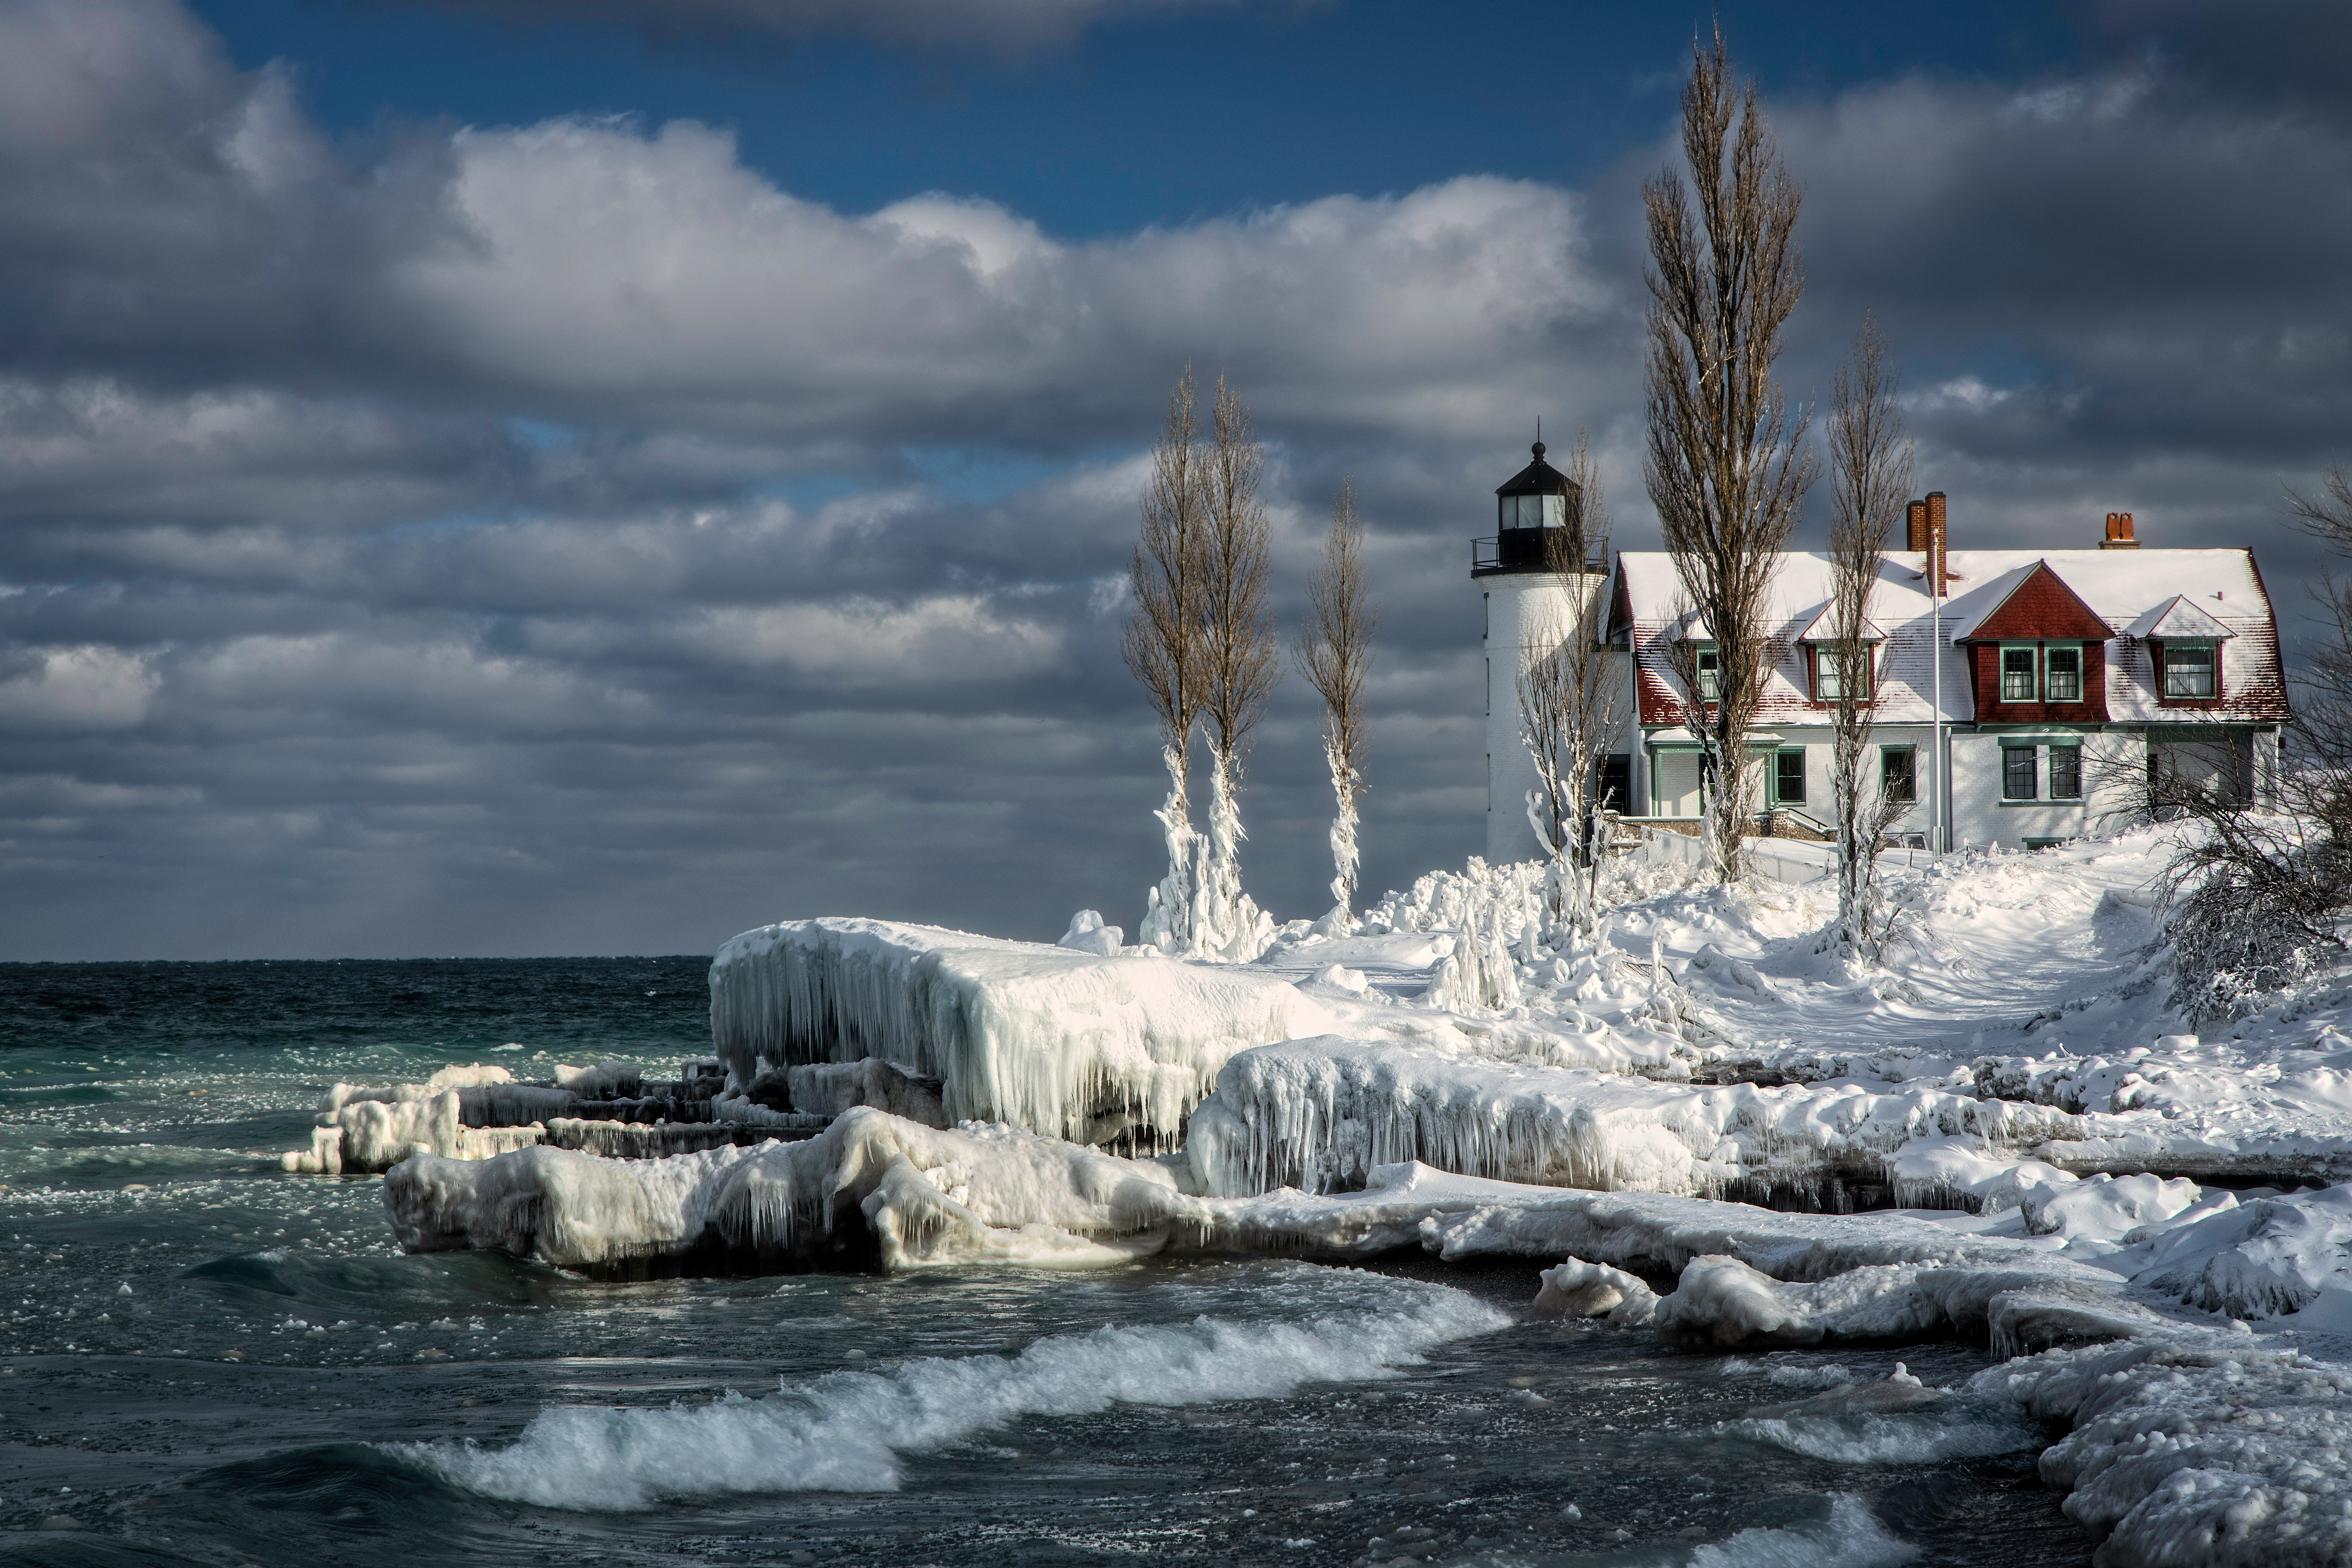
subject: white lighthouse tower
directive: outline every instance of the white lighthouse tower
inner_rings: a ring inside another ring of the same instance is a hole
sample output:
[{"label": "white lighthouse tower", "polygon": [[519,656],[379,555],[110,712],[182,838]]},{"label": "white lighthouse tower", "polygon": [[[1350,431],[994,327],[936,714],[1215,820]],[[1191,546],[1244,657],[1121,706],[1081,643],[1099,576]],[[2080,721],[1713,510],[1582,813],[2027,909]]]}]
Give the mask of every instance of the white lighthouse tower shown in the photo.
[{"label": "white lighthouse tower", "polygon": [[[1538,858],[1542,851],[1528,814],[1528,796],[1539,784],[1535,765],[1520,733],[1517,679],[1531,644],[1556,643],[1566,628],[1581,625],[1590,636],[1600,630],[1607,570],[1603,542],[1586,538],[1581,494],[1572,480],[1545,461],[1545,445],[1539,440],[1532,445],[1532,462],[1497,489],[1497,533],[1474,542],[1472,575],[1484,593],[1486,705],[1487,860],[1501,864]],[[1626,782],[1604,777],[1602,788],[1615,787],[1622,806]]]}]

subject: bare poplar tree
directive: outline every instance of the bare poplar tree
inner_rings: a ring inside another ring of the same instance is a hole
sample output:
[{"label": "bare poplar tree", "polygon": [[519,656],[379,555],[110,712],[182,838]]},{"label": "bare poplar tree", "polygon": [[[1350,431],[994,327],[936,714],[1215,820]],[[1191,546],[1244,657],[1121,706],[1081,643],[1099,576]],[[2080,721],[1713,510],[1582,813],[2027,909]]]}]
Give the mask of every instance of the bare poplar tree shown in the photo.
[{"label": "bare poplar tree", "polygon": [[1335,903],[1327,921],[1334,935],[1353,930],[1351,904],[1360,862],[1357,832],[1363,763],[1370,736],[1363,691],[1378,617],[1366,591],[1361,555],[1362,527],[1350,486],[1344,481],[1333,506],[1320,568],[1310,588],[1311,616],[1299,631],[1293,650],[1294,664],[1323,699],[1327,710],[1321,735],[1335,796],[1335,814],[1329,835],[1336,873],[1330,886]]},{"label": "bare poplar tree", "polygon": [[1139,939],[1171,952],[1189,952],[1194,943],[1201,839],[1190,822],[1188,787],[1191,741],[1209,689],[1209,659],[1202,642],[1208,572],[1208,485],[1210,466],[1198,444],[1195,384],[1189,364],[1170,396],[1166,426],[1152,450],[1152,479],[1141,508],[1140,534],[1129,568],[1135,605],[1120,649],[1127,665],[1147,690],[1158,720],[1171,791],[1157,816],[1164,829],[1169,855],[1169,874],[1150,895]]},{"label": "bare poplar tree", "polygon": [[1899,375],[1874,318],[1867,313],[1854,345],[1834,374],[1829,444],[1834,491],[1828,553],[1832,575],[1826,640],[1817,642],[1817,658],[1826,665],[1835,694],[1832,707],[1833,809],[1837,831],[1838,913],[1832,937],[1859,957],[1876,962],[1888,931],[1876,881],[1876,858],[1883,835],[1908,808],[1908,802],[1888,800],[1883,782],[1872,779],[1870,765],[1876,702],[1871,610],[1889,536],[1912,485],[1912,451],[1897,399]]},{"label": "bare poplar tree", "polygon": [[1720,28],[1710,50],[1694,41],[1694,69],[1681,98],[1686,175],[1667,168],[1643,185],[1649,231],[1646,484],[1682,587],[1715,642],[1715,698],[1685,692],[1699,742],[1713,855],[1724,880],[1741,875],[1753,763],[1745,743],[1769,671],[1767,616],[1771,579],[1814,472],[1801,411],[1791,422],[1773,371],[1784,326],[1804,285],[1793,232],[1802,197],[1778,157],[1753,82],[1736,91]]},{"label": "bare poplar tree", "polygon": [[1550,921],[1588,937],[1591,931],[1598,801],[1594,797],[1599,765],[1623,723],[1626,691],[1624,679],[1611,668],[1603,641],[1605,578],[1586,574],[1588,551],[1596,542],[1606,559],[1606,517],[1597,469],[1582,431],[1565,471],[1574,488],[1567,526],[1544,531],[1546,568],[1559,589],[1559,608],[1548,610],[1535,595],[1526,595],[1528,612],[1516,686],[1521,733],[1535,765],[1539,787],[1529,794],[1528,816],[1549,862],[1547,877]]},{"label": "bare poplar tree", "polygon": [[1238,963],[1255,958],[1270,938],[1271,927],[1242,890],[1238,847],[1244,837],[1237,800],[1251,735],[1279,677],[1278,646],[1270,605],[1270,522],[1257,493],[1265,459],[1243,399],[1220,378],[1213,411],[1213,444],[1209,452],[1202,635],[1206,676],[1202,705],[1213,764],[1213,793],[1204,896],[1194,916],[1210,952]]}]

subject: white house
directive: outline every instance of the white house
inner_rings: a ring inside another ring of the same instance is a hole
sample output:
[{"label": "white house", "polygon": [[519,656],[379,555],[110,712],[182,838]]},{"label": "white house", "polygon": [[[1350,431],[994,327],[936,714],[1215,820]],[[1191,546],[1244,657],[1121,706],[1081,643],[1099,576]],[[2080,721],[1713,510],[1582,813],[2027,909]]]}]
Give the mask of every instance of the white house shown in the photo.
[{"label": "white house", "polygon": [[[1945,496],[1911,502],[1906,551],[1886,553],[1872,606],[1876,772],[1882,787],[1913,805],[1895,830],[1926,846],[2036,846],[2108,830],[2122,806],[2121,773],[2154,763],[2211,776],[2248,777],[2274,755],[2288,709],[2274,613],[2251,550],[2139,548],[2129,514],[2111,514],[2092,549],[1948,551]],[[1670,555],[1629,551],[1566,576],[1548,568],[1542,528],[1576,528],[1578,497],[1537,447],[1535,462],[1499,490],[1499,533],[1474,546],[1473,573],[1486,604],[1488,858],[1519,860],[1538,853],[1524,803],[1537,778],[1517,729],[1517,677],[1530,644],[1570,619],[1570,594],[1606,596],[1597,624],[1626,682],[1625,723],[1598,781],[1627,816],[1675,822],[1701,816],[1697,740],[1688,732],[1667,649],[1677,637],[1697,639],[1702,680],[1710,663],[1706,629],[1688,616]],[[1820,657],[1832,573],[1822,553],[1784,552],[1773,581],[1767,688],[1749,744],[1772,754],[1752,772],[1774,831],[1811,837],[1830,820],[1831,673]]]}]

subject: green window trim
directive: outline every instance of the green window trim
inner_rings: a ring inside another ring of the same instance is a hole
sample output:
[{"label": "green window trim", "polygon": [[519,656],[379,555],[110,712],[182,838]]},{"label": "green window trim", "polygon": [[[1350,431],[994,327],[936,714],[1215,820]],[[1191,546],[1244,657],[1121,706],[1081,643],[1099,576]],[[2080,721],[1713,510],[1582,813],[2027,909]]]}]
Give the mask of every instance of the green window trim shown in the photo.
[{"label": "green window trim", "polygon": [[2044,700],[2051,703],[2077,703],[2084,700],[2084,681],[2087,661],[2084,646],[2080,644],[2044,645],[2042,656]]},{"label": "green window trim", "polygon": [[1773,781],[1773,798],[1776,805],[1801,805],[1806,804],[1806,752],[1803,747],[1783,747],[1775,752]]},{"label": "green window trim", "polygon": [[2039,688],[2039,648],[2037,644],[2003,642],[1998,646],[1999,701],[2002,703],[2025,703],[2036,700]]},{"label": "green window trim", "polygon": [[2001,748],[2001,799],[2006,802],[2031,801],[2040,798],[2038,785],[2038,749],[2031,745],[2018,746],[2003,744]]},{"label": "green window trim", "polygon": [[2221,644],[2215,639],[2167,639],[2160,644],[2159,668],[2161,696],[2166,700],[2207,700],[2220,696]]}]

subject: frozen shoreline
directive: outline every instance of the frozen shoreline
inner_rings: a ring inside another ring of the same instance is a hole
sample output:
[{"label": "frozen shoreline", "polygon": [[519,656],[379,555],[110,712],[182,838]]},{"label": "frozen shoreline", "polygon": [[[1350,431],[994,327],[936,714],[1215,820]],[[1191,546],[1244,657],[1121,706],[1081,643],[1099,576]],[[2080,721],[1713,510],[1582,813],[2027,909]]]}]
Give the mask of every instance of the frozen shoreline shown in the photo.
[{"label": "frozen shoreline", "polygon": [[[2352,1328],[2352,1189],[2288,1190],[2352,1173],[2352,1042],[2337,1027],[2348,987],[2333,975],[2203,1039],[2162,1013],[2146,892],[2167,844],[2147,835],[2035,855],[1960,857],[1896,877],[1910,938],[1885,970],[1851,973],[1814,951],[1819,887],[1746,891],[1626,886],[1596,944],[1580,949],[1540,929],[1531,868],[1472,868],[1390,897],[1352,937],[1288,932],[1259,963],[1210,966],[1095,942],[1082,952],[860,920],[782,922],[737,938],[712,966],[713,1030],[746,1131],[769,1115],[745,1089],[790,1082],[793,1114],[816,1071],[836,1075],[814,1136],[627,1161],[541,1144],[484,1158],[453,1136],[394,1166],[383,1190],[406,1248],[489,1247],[572,1268],[1108,1267],[1160,1253],[1272,1253],[1348,1261],[1415,1247],[1439,1258],[1526,1258],[1549,1305],[1713,1351],[1968,1340],[2009,1359],[1971,1386],[2073,1430],[2042,1461],[2073,1516],[2108,1536],[2103,1563],[2332,1563],[2352,1550],[2352,1487],[2338,1497],[2352,1386],[2303,1350]],[[911,1120],[891,1098],[916,1082],[939,1086]],[[1769,1198],[1819,1212],[1784,1213],[1725,1198]],[[2273,1406],[2305,1412],[2292,1430],[2261,1415]]]}]

